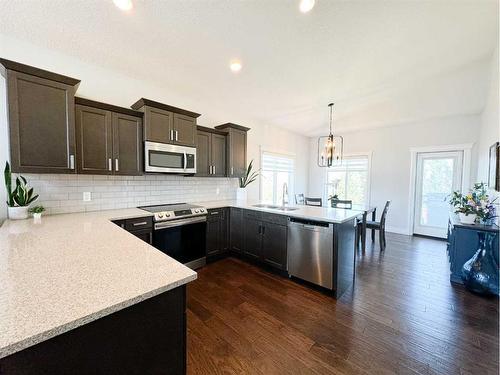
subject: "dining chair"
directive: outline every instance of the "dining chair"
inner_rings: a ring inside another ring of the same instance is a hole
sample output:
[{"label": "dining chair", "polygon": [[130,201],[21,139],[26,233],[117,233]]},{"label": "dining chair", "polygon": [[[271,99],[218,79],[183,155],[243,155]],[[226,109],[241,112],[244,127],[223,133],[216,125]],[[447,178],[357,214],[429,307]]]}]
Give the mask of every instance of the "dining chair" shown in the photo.
[{"label": "dining chair", "polygon": [[315,198],[305,197],[305,205],[313,206],[317,206],[321,207],[322,205],[322,198]]},{"label": "dining chair", "polygon": [[[379,237],[380,249],[381,251],[385,250],[386,245],[385,226],[386,218],[390,204],[391,200],[388,200],[385,205],[379,221],[366,221],[366,230],[371,229],[379,231]],[[357,228],[357,242],[358,244],[361,236],[362,227],[362,223],[358,223]],[[373,236],[371,240],[374,240]]]},{"label": "dining chair", "polygon": [[305,200],[304,199],[304,194],[295,194],[295,203],[298,205],[304,205]]},{"label": "dining chair", "polygon": [[352,200],[347,200],[333,199],[332,198],[331,203],[332,208],[353,209],[352,208]]}]

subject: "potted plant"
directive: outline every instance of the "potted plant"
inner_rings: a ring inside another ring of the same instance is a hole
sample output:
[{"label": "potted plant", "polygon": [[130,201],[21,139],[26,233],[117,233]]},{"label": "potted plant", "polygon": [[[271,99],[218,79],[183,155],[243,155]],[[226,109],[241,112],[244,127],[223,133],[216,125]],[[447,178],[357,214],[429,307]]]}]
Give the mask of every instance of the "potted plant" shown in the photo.
[{"label": "potted plant", "polygon": [[239,187],[237,191],[237,201],[246,202],[247,198],[247,194],[246,187],[251,183],[255,181],[259,174],[259,172],[257,171],[252,171],[253,165],[253,159],[249,164],[247,168],[244,176],[239,178]]},{"label": "potted plant", "polygon": [[33,214],[33,218],[36,220],[40,220],[41,218],[42,213],[46,210],[45,209],[43,206],[39,205],[29,209],[29,213]]},{"label": "potted plant", "polygon": [[37,199],[39,195],[34,195],[33,188],[28,187],[26,179],[22,176],[16,177],[16,185],[14,189],[12,189],[12,175],[10,165],[7,161],[4,171],[5,186],[7,191],[7,196],[8,214],[9,218],[14,220],[21,219],[28,219],[28,213],[29,205]]},{"label": "potted plant", "polygon": [[491,202],[487,194],[486,184],[481,182],[474,184],[474,187],[465,195],[455,190],[451,195],[449,202],[454,208],[454,212],[458,214],[461,223],[466,224],[474,224],[477,218],[484,222],[489,221],[495,217],[495,208],[493,204],[494,200]]}]

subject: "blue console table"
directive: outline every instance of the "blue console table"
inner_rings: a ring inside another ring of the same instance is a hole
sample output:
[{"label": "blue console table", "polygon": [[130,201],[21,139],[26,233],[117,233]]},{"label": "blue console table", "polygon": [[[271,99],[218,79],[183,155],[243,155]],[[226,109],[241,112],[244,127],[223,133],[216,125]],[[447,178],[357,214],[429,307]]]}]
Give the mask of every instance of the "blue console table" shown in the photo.
[{"label": "blue console table", "polygon": [[494,248],[494,256],[497,262],[499,261],[499,236],[500,228],[496,225],[487,226],[478,224],[474,225],[461,224],[457,216],[455,215],[451,215],[449,220],[448,231],[448,243],[447,250],[450,266],[450,281],[456,283],[463,283],[461,278],[462,268],[465,262],[469,260],[474,255],[478,249],[478,232],[483,231],[495,233]]}]

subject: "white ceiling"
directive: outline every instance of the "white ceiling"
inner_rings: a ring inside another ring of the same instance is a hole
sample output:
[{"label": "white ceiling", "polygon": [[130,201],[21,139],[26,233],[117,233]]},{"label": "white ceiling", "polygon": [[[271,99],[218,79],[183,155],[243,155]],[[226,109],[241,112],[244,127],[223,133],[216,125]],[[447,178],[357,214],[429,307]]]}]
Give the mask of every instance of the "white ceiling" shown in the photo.
[{"label": "white ceiling", "polygon": [[[0,0],[0,33],[59,51],[139,79],[151,81],[187,95],[195,93],[219,108],[223,104],[233,120],[240,115],[267,124],[273,124],[307,135],[314,135],[326,130],[327,104],[334,100],[338,127],[343,131],[406,123],[442,116],[478,113],[483,109],[488,85],[489,62],[498,40],[498,2],[485,0],[455,1],[394,1],[316,0],[316,7],[308,15],[298,12],[298,0],[202,1],[179,0],[173,1],[134,1],[134,10],[127,14],[117,9],[110,0],[50,0],[46,1]],[[236,57],[243,61],[243,70],[235,76],[228,68],[229,61]]]}]

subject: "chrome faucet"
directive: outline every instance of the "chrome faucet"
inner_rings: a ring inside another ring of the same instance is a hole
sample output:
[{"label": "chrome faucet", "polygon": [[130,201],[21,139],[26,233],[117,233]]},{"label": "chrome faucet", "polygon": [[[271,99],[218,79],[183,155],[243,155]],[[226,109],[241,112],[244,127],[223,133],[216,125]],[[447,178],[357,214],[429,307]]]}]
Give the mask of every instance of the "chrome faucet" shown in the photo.
[{"label": "chrome faucet", "polygon": [[287,204],[289,203],[288,196],[288,188],[287,183],[285,183],[283,184],[282,199],[282,205],[283,207]]}]

